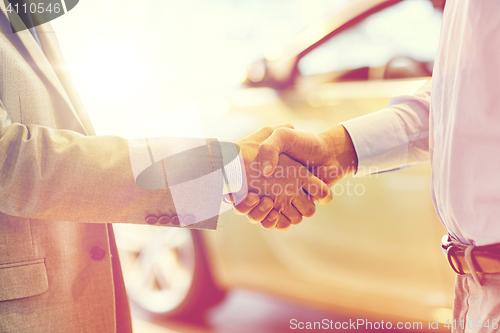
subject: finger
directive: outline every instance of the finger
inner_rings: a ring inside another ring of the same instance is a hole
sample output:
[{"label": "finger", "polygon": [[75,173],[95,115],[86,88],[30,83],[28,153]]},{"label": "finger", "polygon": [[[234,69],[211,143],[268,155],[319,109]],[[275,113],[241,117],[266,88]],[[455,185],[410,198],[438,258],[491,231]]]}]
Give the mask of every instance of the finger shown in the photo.
[{"label": "finger", "polygon": [[234,194],[230,193],[228,194],[224,194],[223,197],[223,202],[227,204],[234,204],[236,200],[236,198]]},{"label": "finger", "polygon": [[285,152],[288,150],[293,141],[293,130],[288,128],[277,128],[259,147],[258,159],[260,163],[260,169],[261,173],[265,176],[271,176],[274,172],[278,164],[279,158],[280,153]]},{"label": "finger", "polygon": [[262,199],[261,197],[259,204],[248,214],[247,218],[250,223],[259,223],[263,221],[273,208],[273,204],[274,204],[272,199],[268,197],[263,197]]},{"label": "finger", "polygon": [[277,211],[273,209],[261,223],[262,226],[266,229],[273,229],[276,225],[278,223],[279,217],[282,215]]},{"label": "finger", "polygon": [[246,195],[245,199],[238,204],[233,207],[234,212],[241,215],[247,215],[251,210],[255,208],[260,201],[260,200],[259,196],[255,193],[254,192],[250,192]]},{"label": "finger", "polygon": [[297,197],[293,199],[292,203],[294,207],[298,210],[301,215],[305,217],[309,217],[313,216],[316,210],[316,207],[313,198],[304,192],[301,192]]},{"label": "finger", "polygon": [[332,199],[332,194],[329,186],[318,178],[313,175],[308,171],[308,176],[304,180],[302,189],[307,192],[311,196],[320,203],[323,204],[329,203]]},{"label": "finger", "polygon": [[282,231],[289,229],[292,224],[290,220],[285,215],[281,214],[275,227],[277,230]]},{"label": "finger", "polygon": [[280,222],[284,223],[286,222],[280,220],[275,228],[280,229],[286,228],[287,230],[289,226],[293,224],[294,225],[299,224],[302,220],[303,218],[301,213],[292,205],[288,205],[282,213],[288,220],[289,223],[290,221],[290,225],[285,225],[280,223]]}]

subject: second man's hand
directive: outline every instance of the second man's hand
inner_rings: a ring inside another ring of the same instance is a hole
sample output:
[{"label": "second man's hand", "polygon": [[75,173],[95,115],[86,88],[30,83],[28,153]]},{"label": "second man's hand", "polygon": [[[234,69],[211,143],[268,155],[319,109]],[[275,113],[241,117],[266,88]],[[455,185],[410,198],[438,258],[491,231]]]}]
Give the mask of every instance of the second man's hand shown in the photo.
[{"label": "second man's hand", "polygon": [[285,154],[304,165],[316,176],[331,186],[343,177],[348,174],[356,172],[358,163],[356,152],[354,146],[348,133],[342,125],[337,125],[323,132],[317,133],[296,130],[291,128],[278,128],[259,146],[259,154],[260,170],[264,175],[269,176],[275,172],[281,154]]}]

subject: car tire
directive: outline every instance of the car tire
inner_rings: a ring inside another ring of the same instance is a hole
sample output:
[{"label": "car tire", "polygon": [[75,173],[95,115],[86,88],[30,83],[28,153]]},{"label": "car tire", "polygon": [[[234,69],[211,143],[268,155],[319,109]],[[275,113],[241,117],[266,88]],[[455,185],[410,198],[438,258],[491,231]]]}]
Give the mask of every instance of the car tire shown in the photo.
[{"label": "car tire", "polygon": [[169,314],[170,318],[175,319],[192,321],[203,321],[206,311],[220,303],[226,297],[226,291],[216,284],[210,269],[205,244],[202,235],[202,231],[198,230],[190,230],[193,239],[195,252],[195,277],[187,296],[182,304],[177,307],[175,311]]},{"label": "car tire", "polygon": [[220,302],[225,296],[225,291],[216,285],[210,271],[201,231],[181,228],[173,228],[146,226],[121,225],[114,228],[126,287],[129,298],[134,310],[138,308],[140,312],[146,313],[149,317],[166,319],[185,320],[192,322],[202,322],[207,310]]}]

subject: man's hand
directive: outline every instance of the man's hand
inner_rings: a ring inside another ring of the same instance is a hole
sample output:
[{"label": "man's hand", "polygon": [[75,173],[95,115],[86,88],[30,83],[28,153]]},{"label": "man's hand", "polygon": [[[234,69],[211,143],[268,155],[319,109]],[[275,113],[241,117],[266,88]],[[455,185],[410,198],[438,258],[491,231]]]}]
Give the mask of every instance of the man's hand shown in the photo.
[{"label": "man's hand", "polygon": [[[301,223],[302,216],[311,216],[315,211],[314,200],[319,200],[323,202],[331,201],[331,193],[327,185],[322,182],[299,163],[284,154],[276,163],[276,174],[272,177],[266,177],[261,173],[257,158],[260,144],[272,134],[276,128],[265,128],[235,143],[240,147],[242,160],[245,170],[244,174],[245,178],[243,182],[246,186],[237,193],[233,194],[232,201],[236,203],[236,210],[244,214],[249,214],[249,221],[258,222],[262,221],[262,225],[267,228],[276,228],[280,230],[286,230],[293,224]],[[291,129],[290,126],[280,128]],[[262,197],[260,203],[258,197]]]},{"label": "man's hand", "polygon": [[279,162],[280,154],[284,153],[304,165],[316,176],[331,186],[343,177],[348,174],[356,172],[358,163],[355,149],[348,133],[343,126],[337,125],[323,132],[318,133],[314,133],[296,130],[289,128],[278,128],[260,145],[258,159],[260,163],[260,170],[264,175],[269,176],[274,173]]}]

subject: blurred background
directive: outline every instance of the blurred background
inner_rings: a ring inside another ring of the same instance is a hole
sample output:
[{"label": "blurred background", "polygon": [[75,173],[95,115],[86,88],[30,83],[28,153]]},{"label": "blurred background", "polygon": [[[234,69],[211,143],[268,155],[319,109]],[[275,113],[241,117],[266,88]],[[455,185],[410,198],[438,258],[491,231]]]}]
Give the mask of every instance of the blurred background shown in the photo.
[{"label": "blurred background", "polygon": [[[199,121],[206,137],[237,140],[264,126],[290,122],[298,129],[320,131],[345,120],[382,109],[393,96],[412,93],[430,78],[439,37],[444,1],[431,0],[187,0],[183,1],[157,0],[83,0],[73,10],[52,22],[73,79],[98,134],[130,137],[140,123],[157,119],[168,113],[173,136],[192,121]],[[340,322],[362,318],[370,321],[422,322],[424,330],[430,321],[444,324],[450,318],[453,295],[453,276],[439,250],[440,239],[445,231],[435,214],[429,194],[430,166],[425,163],[416,167],[362,178],[349,177],[333,188],[334,200],[330,205],[318,207],[316,215],[285,232],[267,231],[230,212],[221,214],[218,231],[205,232],[147,226],[116,225],[115,229],[127,288],[132,306],[136,332],[279,332],[293,331],[289,320],[304,322],[327,319]],[[195,105],[198,119],[190,119],[183,110]]]}]

